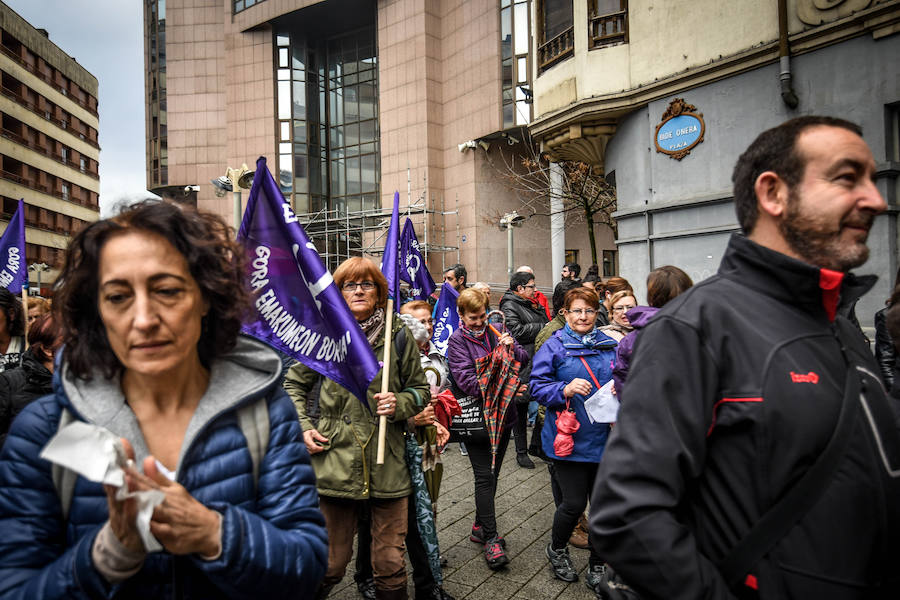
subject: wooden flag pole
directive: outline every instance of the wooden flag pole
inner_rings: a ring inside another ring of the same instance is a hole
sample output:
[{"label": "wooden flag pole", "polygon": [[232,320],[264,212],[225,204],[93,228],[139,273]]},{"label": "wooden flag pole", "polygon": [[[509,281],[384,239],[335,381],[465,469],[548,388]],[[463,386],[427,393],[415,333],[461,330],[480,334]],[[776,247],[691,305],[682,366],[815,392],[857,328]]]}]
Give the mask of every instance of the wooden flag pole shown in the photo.
[{"label": "wooden flag pole", "polygon": [[22,303],[25,335],[23,336],[23,340],[24,349],[28,349],[28,305],[27,307],[28,289],[24,286],[22,286],[21,291],[22,299]]},{"label": "wooden flag pole", "polygon": [[[389,392],[390,368],[391,362],[390,357],[391,345],[393,336],[392,333],[393,309],[394,299],[389,297],[387,300],[384,335],[385,335],[381,387],[381,394]],[[379,465],[384,464],[384,455],[387,421],[387,417],[382,414],[379,418],[376,463]]]}]

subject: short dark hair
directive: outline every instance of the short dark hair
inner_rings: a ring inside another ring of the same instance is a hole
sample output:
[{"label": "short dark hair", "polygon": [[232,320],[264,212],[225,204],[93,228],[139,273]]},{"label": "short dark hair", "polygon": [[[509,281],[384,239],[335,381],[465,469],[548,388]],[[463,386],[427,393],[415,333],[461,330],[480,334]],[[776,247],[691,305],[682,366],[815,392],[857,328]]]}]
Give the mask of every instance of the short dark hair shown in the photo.
[{"label": "short dark hair", "polygon": [[510,285],[509,289],[513,291],[517,290],[519,286],[525,286],[529,281],[533,281],[536,277],[532,274],[527,272],[516,272],[511,276],[510,281]]},{"label": "short dark hair", "polygon": [[52,360],[56,351],[62,346],[62,330],[57,319],[54,319],[51,314],[42,314],[35,319],[28,328],[27,339],[30,352],[41,361],[46,360]]},{"label": "short dark hair", "polygon": [[861,136],[863,131],[857,124],[838,118],[812,115],[792,119],[761,133],[740,156],[736,164],[732,175],[734,202],[738,221],[744,233],[749,234],[754,229],[758,216],[758,207],[754,186],[759,175],[767,171],[775,172],[791,189],[799,183],[805,170],[807,159],[796,148],[796,140],[805,130],[818,126],[824,126],[844,128]]},{"label": "short dark hair", "polygon": [[567,267],[570,272],[577,278],[579,276],[581,268],[579,264],[574,262],[565,263],[564,267]]},{"label": "short dark hair", "polygon": [[24,319],[24,314],[20,300],[17,296],[4,287],[0,287],[0,308],[6,316],[7,324],[7,328],[10,336],[21,336],[25,334]]},{"label": "short dark hair", "polygon": [[445,274],[449,271],[453,272],[454,276],[457,280],[461,280],[467,283],[467,271],[464,265],[457,263],[445,269],[443,273]]},{"label": "short dark hair", "polygon": [[671,265],[666,265],[652,270],[647,278],[647,297],[648,305],[652,307],[661,308],[667,303],[691,287],[693,283],[689,275],[679,268]]},{"label": "short dark hair", "polygon": [[217,215],[201,212],[187,205],[178,205],[165,201],[147,200],[126,208],[119,215],[89,224],[76,234],[69,245],[64,265],[58,279],[59,285],[53,304],[53,314],[62,327],[64,342],[63,356],[73,376],[90,380],[95,369],[108,379],[121,371],[123,367],[110,346],[98,306],[100,255],[105,244],[114,236],[134,231],[151,233],[163,237],[185,258],[188,268],[210,310],[204,318],[204,331],[198,343],[198,351],[201,363],[208,367],[215,358],[231,350],[235,345],[250,298],[246,278],[244,249],[232,238],[232,229]]},{"label": "short dark hair", "polygon": [[587,271],[586,272],[586,277],[588,276],[592,276],[599,277],[599,265],[595,263],[594,263],[589,266]]}]

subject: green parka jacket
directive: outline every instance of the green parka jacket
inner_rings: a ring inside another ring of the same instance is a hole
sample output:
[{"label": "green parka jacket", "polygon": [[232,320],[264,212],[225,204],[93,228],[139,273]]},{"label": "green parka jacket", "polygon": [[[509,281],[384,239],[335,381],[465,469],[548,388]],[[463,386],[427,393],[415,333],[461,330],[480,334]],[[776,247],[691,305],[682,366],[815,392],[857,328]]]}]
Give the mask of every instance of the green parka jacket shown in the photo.
[{"label": "green parka jacket", "polygon": [[[320,375],[299,362],[287,371],[284,387],[295,404],[303,432],[314,428],[330,441],[324,445],[324,451],[310,456],[317,480],[318,492],[324,496],[358,500],[370,498],[402,498],[413,492],[405,459],[405,442],[406,420],[419,412],[430,399],[429,385],[420,364],[419,351],[408,328],[394,316],[389,391],[394,392],[397,402],[394,416],[388,418],[384,464],[376,465],[378,417],[374,415],[376,403],[372,397],[381,390],[381,369],[368,388],[368,401],[374,412],[370,414],[359,400],[343,387],[329,379],[323,379],[319,400],[320,417],[316,427],[306,414],[306,396]],[[379,360],[384,356],[384,333],[373,348]],[[406,336],[402,356],[397,356],[397,336]]]}]

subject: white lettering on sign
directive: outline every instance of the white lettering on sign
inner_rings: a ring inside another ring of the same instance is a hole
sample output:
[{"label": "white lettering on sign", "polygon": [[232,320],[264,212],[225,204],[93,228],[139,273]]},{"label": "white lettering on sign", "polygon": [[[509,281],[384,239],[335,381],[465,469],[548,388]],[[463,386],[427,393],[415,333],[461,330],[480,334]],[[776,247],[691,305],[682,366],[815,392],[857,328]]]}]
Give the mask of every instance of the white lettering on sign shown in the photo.
[{"label": "white lettering on sign", "polygon": [[686,127],[682,128],[676,130],[675,135],[679,136],[685,135],[699,131],[696,125],[691,125]]},{"label": "white lettering on sign", "polygon": [[254,292],[258,291],[259,289],[268,285],[269,281],[267,277],[268,273],[268,260],[271,254],[269,249],[264,246],[257,246],[256,251],[257,256],[252,263],[253,271],[251,275],[251,279],[250,284]]},{"label": "white lettering on sign", "polygon": [[296,223],[298,220],[293,212],[289,203],[286,202],[282,204],[284,223]]},{"label": "white lettering on sign", "polygon": [[7,287],[14,281],[15,275],[19,270],[21,262],[20,252],[18,247],[10,247],[8,250],[8,255],[7,262],[4,268],[0,273],[0,285]]}]

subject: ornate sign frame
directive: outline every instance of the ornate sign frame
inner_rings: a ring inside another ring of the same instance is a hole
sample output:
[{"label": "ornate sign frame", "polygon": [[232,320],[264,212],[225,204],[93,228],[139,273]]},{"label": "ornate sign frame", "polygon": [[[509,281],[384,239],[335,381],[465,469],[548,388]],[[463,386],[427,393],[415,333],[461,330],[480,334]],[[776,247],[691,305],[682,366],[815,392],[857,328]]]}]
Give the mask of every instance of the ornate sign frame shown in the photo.
[{"label": "ornate sign frame", "polygon": [[[670,102],[665,112],[663,113],[661,122],[657,125],[654,134],[654,142],[657,152],[665,154],[672,158],[680,161],[689,154],[692,149],[704,141],[705,135],[705,124],[702,113],[697,112],[697,108],[693,105],[687,103],[681,98],[676,98]],[[675,150],[670,150],[662,147],[659,143],[659,136],[661,128],[669,121],[677,117],[686,116],[696,119],[700,125],[699,135],[693,142],[686,146]]]}]

